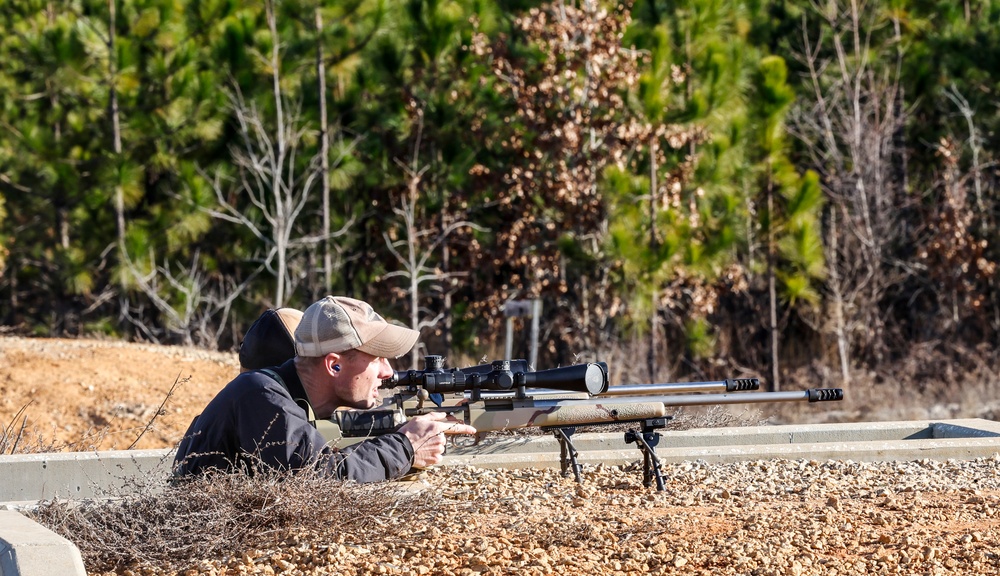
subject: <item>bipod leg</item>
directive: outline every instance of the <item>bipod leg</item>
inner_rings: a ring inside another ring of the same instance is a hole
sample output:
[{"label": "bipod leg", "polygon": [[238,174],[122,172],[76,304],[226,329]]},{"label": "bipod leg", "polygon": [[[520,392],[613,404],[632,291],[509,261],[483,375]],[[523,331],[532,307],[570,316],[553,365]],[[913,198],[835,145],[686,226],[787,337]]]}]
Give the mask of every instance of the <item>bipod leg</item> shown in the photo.
[{"label": "bipod leg", "polygon": [[642,433],[637,436],[637,443],[643,453],[644,459],[643,482],[645,487],[650,487],[655,476],[657,491],[665,491],[665,483],[660,468],[660,462],[656,455],[654,446],[660,437],[659,433]]},{"label": "bipod leg", "polygon": [[655,447],[659,442],[660,434],[654,430],[665,426],[666,418],[647,419],[643,424],[641,432],[633,431],[625,432],[625,443],[635,443],[643,455],[643,483],[645,487],[650,487],[655,477],[657,491],[665,491],[665,484],[660,467],[660,462],[655,453]]},{"label": "bipod leg", "polygon": [[572,468],[576,483],[582,483],[582,467],[578,461],[578,452],[572,442],[571,437],[575,431],[575,427],[567,427],[565,428],[555,428],[551,430],[560,445],[560,454],[561,472],[563,477],[568,477],[568,469]]}]

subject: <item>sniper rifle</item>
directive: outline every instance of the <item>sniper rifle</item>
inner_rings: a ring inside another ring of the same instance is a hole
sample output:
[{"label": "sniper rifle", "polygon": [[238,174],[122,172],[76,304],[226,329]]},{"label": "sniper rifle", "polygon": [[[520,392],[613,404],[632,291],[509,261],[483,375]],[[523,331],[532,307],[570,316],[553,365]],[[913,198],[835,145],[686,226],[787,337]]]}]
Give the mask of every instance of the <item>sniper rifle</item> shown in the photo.
[{"label": "sniper rifle", "polygon": [[317,428],[327,441],[341,445],[396,431],[410,417],[433,412],[444,412],[477,429],[476,444],[489,432],[536,427],[553,434],[560,444],[562,474],[566,476],[571,469],[577,482],[581,481],[581,466],[571,438],[577,427],[616,424],[634,425],[636,429],[625,432],[625,443],[636,444],[644,457],[644,485],[650,486],[655,478],[658,490],[665,489],[655,448],[661,437],[659,431],[671,417],[667,413],[669,407],[686,406],[807,401],[811,403],[843,400],[843,390],[819,388],[800,391],[760,392],[757,378],[731,379],[709,382],[609,385],[607,364],[601,362],[581,364],[533,372],[525,360],[505,360],[459,369],[445,368],[442,356],[425,356],[425,370],[397,371],[382,383],[382,389],[396,389],[396,393],[380,408],[368,410],[337,410],[330,419],[317,421]]}]

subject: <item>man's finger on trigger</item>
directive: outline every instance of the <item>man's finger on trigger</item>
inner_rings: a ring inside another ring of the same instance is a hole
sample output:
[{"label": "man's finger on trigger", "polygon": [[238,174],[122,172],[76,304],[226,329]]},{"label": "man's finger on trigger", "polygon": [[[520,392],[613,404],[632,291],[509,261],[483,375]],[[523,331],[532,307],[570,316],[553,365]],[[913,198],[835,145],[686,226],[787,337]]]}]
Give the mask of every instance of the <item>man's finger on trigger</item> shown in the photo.
[{"label": "man's finger on trigger", "polygon": [[447,422],[453,423],[464,424],[464,421],[460,418],[454,414],[450,413],[446,413],[447,418]]}]

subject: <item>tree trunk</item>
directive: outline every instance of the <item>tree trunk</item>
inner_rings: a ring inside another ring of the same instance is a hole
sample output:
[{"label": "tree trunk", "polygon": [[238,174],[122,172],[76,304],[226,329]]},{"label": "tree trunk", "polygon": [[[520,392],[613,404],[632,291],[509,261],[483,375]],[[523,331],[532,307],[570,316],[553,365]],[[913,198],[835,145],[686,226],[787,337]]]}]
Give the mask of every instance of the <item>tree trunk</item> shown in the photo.
[{"label": "tree trunk", "polygon": [[843,296],[839,274],[839,229],[837,223],[837,207],[831,209],[829,237],[830,253],[829,261],[830,285],[832,292],[834,308],[834,327],[837,344],[841,375],[842,386],[846,387],[850,383],[849,360],[850,347],[845,321]]},{"label": "tree trunk", "polygon": [[[410,300],[411,328],[419,331],[420,326],[419,321],[419,275],[417,271],[410,275]],[[419,351],[416,345],[411,352],[411,368],[416,370],[419,366]],[[411,225],[409,232],[411,239],[415,233]],[[411,269],[416,270],[416,263],[414,259],[413,263],[414,267]],[[412,248],[409,254],[413,254]]]},{"label": "tree trunk", "polygon": [[8,269],[10,273],[10,299],[9,297],[10,308],[9,313],[3,323],[13,326],[17,326],[18,320],[18,308],[19,304],[18,297],[18,272],[21,267],[14,265],[13,260],[18,257],[15,256],[11,258],[10,265]]},{"label": "tree trunk", "polygon": [[[657,150],[656,135],[650,137],[649,147],[650,161],[650,200],[649,204],[650,230],[649,246],[651,252],[655,253],[658,249],[658,243],[656,225],[657,175],[657,169],[656,154]],[[658,305],[657,300],[658,290],[652,269],[650,273],[651,291],[651,303],[649,348],[647,358],[647,365],[650,382],[656,382],[657,367],[656,362]]]},{"label": "tree trunk", "polygon": [[[893,135],[893,147],[899,154],[899,162],[896,173],[904,193],[909,193],[908,168],[908,157],[909,153],[906,139],[905,122],[897,122]],[[896,45],[896,71],[897,77],[901,75],[905,50],[901,32],[899,17],[893,17],[894,35],[894,41]],[[893,116],[898,119],[902,118],[905,113],[905,87],[900,81],[893,104]]]},{"label": "tree trunk", "polygon": [[780,391],[779,363],[779,338],[777,322],[777,307],[775,269],[774,211],[774,187],[771,164],[769,159],[766,191],[767,195],[768,228],[767,233],[767,271],[769,302],[769,320],[771,363],[771,391]]},{"label": "tree trunk", "polygon": [[120,129],[119,108],[116,87],[116,76],[117,72],[115,52],[115,39],[116,13],[115,0],[108,0],[109,14],[108,46],[109,88],[109,107],[112,125],[113,149],[115,161],[118,165],[119,179],[115,186],[115,201],[116,223],[120,250],[124,250],[125,227],[123,190],[120,178],[122,145]]},{"label": "tree trunk", "polygon": [[[453,321],[452,310],[452,298],[453,290],[450,269],[450,250],[448,240],[442,242],[441,247],[441,267],[444,278],[443,283],[443,319],[442,338],[445,352],[450,355],[452,346]],[[442,230],[447,229],[448,224],[447,209],[448,208],[447,195],[442,203],[440,218],[442,225]]]},{"label": "tree trunk", "polygon": [[[289,233],[288,228],[290,215],[287,210],[291,207],[290,198],[287,206],[282,184],[286,145],[284,127],[283,105],[280,81],[280,42],[276,22],[277,18],[275,2],[267,2],[266,8],[269,27],[272,39],[271,63],[276,122],[276,135],[278,151],[271,180],[271,191],[275,199],[275,214],[276,224],[275,237],[278,260],[276,271],[277,276],[275,306],[280,307],[284,306],[287,275],[286,255]],[[293,191],[286,192],[291,195]]]},{"label": "tree trunk", "polygon": [[315,20],[317,36],[317,70],[319,99],[322,187],[322,219],[323,245],[323,267],[324,281],[323,285],[325,293],[329,293],[332,288],[332,260],[330,242],[330,188],[329,165],[329,139],[326,97],[326,85],[323,44],[322,35],[323,25],[321,12],[318,6],[315,11]]},{"label": "tree trunk", "polygon": [[[411,329],[420,331],[420,324],[419,295],[421,268],[418,263],[419,259],[417,252],[416,207],[419,178],[411,178],[409,186],[407,200],[408,212],[404,220],[406,227],[407,251],[410,286],[409,293],[410,301]],[[411,368],[416,370],[419,366],[419,352],[416,346],[411,350]],[[418,157],[419,138],[414,148],[414,168]]]}]

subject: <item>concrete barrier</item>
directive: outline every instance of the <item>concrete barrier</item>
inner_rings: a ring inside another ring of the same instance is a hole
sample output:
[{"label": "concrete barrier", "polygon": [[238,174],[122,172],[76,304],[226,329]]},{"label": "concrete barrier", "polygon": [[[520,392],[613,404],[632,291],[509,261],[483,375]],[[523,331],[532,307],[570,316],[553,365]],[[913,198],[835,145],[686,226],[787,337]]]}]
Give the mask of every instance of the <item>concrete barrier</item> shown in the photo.
[{"label": "concrete barrier", "polygon": [[[776,458],[843,459],[866,461],[933,459],[969,459],[992,456],[1000,451],[1000,422],[981,419],[958,420],[764,426],[665,431],[656,449],[660,459],[665,462],[703,459],[710,462],[727,462]],[[0,503],[30,503],[56,498],[77,500],[113,496],[141,482],[148,486],[168,477],[173,457],[171,450],[143,450],[82,453],[58,453],[0,456]],[[486,468],[558,467],[560,450],[557,441],[550,435],[493,436],[476,446],[450,448],[441,465],[471,465]],[[636,447],[625,443],[623,432],[581,433],[572,436],[582,463],[622,464],[639,460],[640,454]]]},{"label": "concrete barrier", "polygon": [[135,450],[80,453],[47,453],[0,456],[0,503],[21,502],[34,502],[58,498],[74,500],[105,497],[118,494],[129,486],[144,478],[167,477],[172,463],[172,450]]},{"label": "concrete barrier", "polygon": [[80,552],[74,544],[62,537],[34,522],[17,512],[6,510],[0,510],[0,576],[87,576]]},{"label": "concrete barrier", "polygon": [[[902,461],[924,459],[972,459],[1000,454],[1000,422],[978,419],[962,419],[938,422],[926,421],[741,427],[662,432],[655,452],[662,463],[696,460],[718,463],[779,458],[796,459],[874,461]],[[560,452],[558,442],[550,436],[515,436],[492,438],[485,445],[449,450],[444,465],[469,465],[486,468],[560,467]],[[636,447],[625,443],[623,433],[575,434],[572,441],[578,450],[580,464],[620,465],[641,460],[641,455]]]}]

